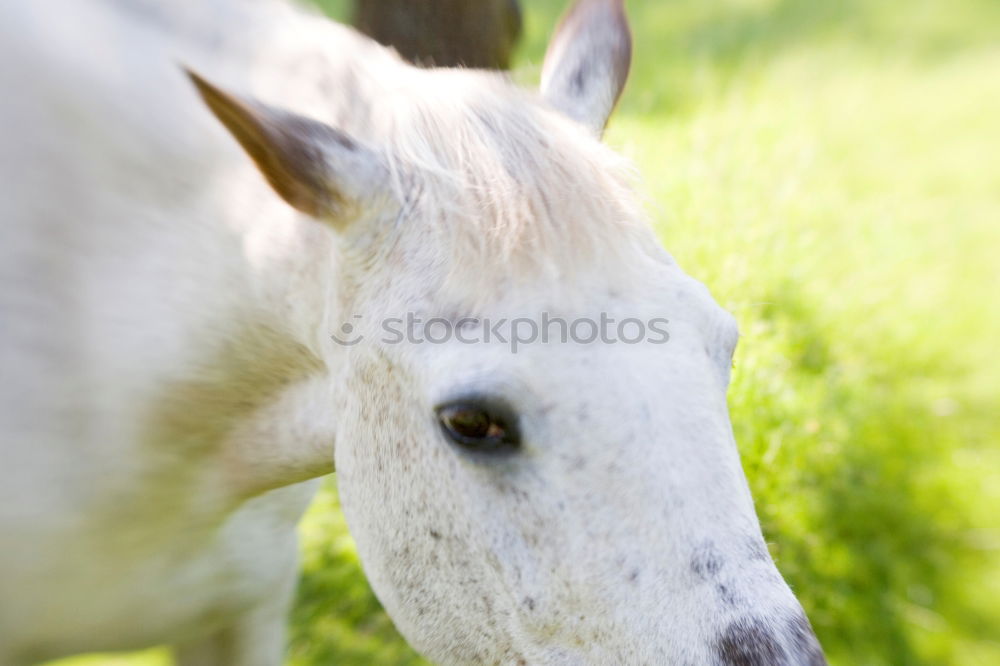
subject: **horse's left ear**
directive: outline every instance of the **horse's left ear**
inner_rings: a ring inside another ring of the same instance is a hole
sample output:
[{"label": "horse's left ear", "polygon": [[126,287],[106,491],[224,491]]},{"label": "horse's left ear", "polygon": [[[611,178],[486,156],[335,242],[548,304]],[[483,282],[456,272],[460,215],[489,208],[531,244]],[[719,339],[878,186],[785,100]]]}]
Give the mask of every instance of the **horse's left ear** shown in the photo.
[{"label": "horse's left ear", "polygon": [[315,218],[342,226],[358,214],[366,201],[373,200],[384,191],[389,174],[381,156],[336,129],[321,122],[232,94],[222,90],[189,69],[188,74],[206,104],[253,160],[272,188],[293,207]]},{"label": "horse's left ear", "polygon": [[546,52],[541,79],[541,91],[544,98],[554,107],[592,129],[597,135],[601,134],[625,84],[631,62],[632,40],[624,8],[624,0],[579,0],[560,22]]}]

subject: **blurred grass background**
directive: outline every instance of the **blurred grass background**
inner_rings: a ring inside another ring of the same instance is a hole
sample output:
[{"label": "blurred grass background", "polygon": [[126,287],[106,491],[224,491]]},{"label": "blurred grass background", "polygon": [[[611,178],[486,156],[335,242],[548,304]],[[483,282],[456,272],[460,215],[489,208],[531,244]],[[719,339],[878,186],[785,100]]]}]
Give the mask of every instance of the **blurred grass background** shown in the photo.
[{"label": "blurred grass background", "polygon": [[[627,0],[636,40],[632,76],[607,140],[639,163],[659,234],[679,262],[737,316],[743,333],[730,394],[732,418],[766,537],[780,569],[801,599],[833,664],[1000,664],[1000,366],[996,354],[1000,328],[1000,2],[992,0]],[[304,574],[292,623],[291,666],[424,663],[403,644],[366,584],[330,483],[303,522]],[[565,4],[560,0],[523,0],[526,27],[517,79],[535,83],[548,36]],[[135,656],[81,658],[60,664],[150,666],[170,663],[162,650]],[[319,0],[335,18],[347,17],[345,0]]]}]

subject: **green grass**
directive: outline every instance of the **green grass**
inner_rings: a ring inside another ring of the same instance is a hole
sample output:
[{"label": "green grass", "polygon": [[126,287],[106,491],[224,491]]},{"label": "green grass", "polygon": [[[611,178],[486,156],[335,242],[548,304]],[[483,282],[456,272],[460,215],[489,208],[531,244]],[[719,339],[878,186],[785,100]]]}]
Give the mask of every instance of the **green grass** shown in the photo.
[{"label": "green grass", "polygon": [[[993,348],[1000,340],[1000,269],[1000,4],[992,0],[828,0],[629,0],[636,41],[633,75],[607,139],[640,164],[659,234],[676,258],[738,317],[743,334],[730,393],[732,418],[764,530],[779,567],[797,592],[834,664],[1000,664],[1000,367]],[[365,583],[330,485],[303,522],[305,571],[293,623],[290,665],[423,663],[399,640]],[[519,79],[536,80],[545,41],[563,3],[551,0],[524,0],[527,12]],[[159,665],[163,655],[135,659],[78,661],[73,664]],[[344,2],[327,2],[335,15],[343,16]]]}]

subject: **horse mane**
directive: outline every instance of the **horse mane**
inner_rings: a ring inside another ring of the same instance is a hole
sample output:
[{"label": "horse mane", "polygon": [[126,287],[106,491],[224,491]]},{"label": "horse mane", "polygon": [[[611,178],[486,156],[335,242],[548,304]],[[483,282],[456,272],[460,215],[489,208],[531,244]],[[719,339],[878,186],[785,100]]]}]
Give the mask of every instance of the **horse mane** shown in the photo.
[{"label": "horse mane", "polygon": [[545,277],[564,280],[585,269],[625,272],[636,262],[636,244],[642,248],[639,255],[648,254],[651,234],[636,187],[638,179],[633,165],[592,136],[588,131],[549,107],[539,95],[512,84],[506,76],[474,70],[420,70],[400,62],[406,83],[395,91],[399,97],[377,108],[372,120],[389,157],[397,196],[405,200],[414,196],[407,174],[419,173],[419,194],[425,213],[422,224],[453,252],[455,269],[472,268],[477,273],[521,274],[530,279]]}]

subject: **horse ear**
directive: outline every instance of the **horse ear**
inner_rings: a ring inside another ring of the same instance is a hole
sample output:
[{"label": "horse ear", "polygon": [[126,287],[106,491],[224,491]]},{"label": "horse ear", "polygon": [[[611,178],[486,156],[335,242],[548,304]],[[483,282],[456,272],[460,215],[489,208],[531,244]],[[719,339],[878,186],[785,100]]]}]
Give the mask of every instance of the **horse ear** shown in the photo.
[{"label": "horse ear", "polygon": [[578,0],[561,21],[548,47],[544,61],[541,80],[541,91],[544,98],[555,108],[592,129],[597,135],[601,134],[625,84],[631,62],[632,40],[624,8],[624,0]]},{"label": "horse ear", "polygon": [[388,176],[384,162],[376,152],[361,145],[336,129],[318,121],[225,92],[194,72],[186,70],[206,104],[253,160],[272,188],[293,207],[313,217],[337,223],[343,223],[357,213],[358,206],[366,200],[373,199],[383,188]]}]

